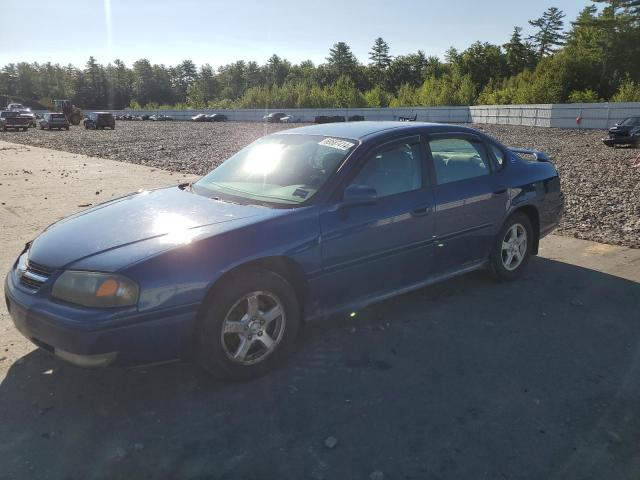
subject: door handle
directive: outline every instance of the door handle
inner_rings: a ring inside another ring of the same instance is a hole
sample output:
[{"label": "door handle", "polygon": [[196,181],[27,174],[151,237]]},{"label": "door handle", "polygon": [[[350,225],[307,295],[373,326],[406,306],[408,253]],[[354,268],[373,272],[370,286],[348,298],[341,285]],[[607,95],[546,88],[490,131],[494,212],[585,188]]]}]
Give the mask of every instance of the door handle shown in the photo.
[{"label": "door handle", "polygon": [[500,194],[505,193],[508,189],[506,185],[499,185],[495,187],[493,191],[494,194]]},{"label": "door handle", "polygon": [[414,217],[424,216],[430,213],[430,207],[428,206],[421,206],[423,207],[418,207],[414,209],[411,213]]}]

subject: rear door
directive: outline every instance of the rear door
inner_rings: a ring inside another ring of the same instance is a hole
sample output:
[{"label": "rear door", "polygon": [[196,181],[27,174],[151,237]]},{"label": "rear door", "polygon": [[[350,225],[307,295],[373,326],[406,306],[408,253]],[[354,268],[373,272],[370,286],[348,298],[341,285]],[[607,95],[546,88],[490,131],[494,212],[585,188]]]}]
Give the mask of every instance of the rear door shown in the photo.
[{"label": "rear door", "polygon": [[427,135],[427,143],[435,185],[435,227],[437,239],[436,248],[436,268],[439,273],[445,273],[469,266],[489,256],[493,241],[508,206],[508,191],[506,186],[501,183],[501,176],[497,174],[495,163],[486,144],[478,136],[462,133]]},{"label": "rear door", "polygon": [[411,136],[381,145],[364,158],[359,170],[347,185],[355,184],[369,186],[376,189],[378,197],[375,204],[348,207],[335,210],[334,206],[329,206],[321,215],[323,270],[321,284],[325,302],[331,305],[339,305],[352,302],[359,298],[377,296],[418,282],[428,276],[433,265],[434,218],[433,213],[433,192],[427,181],[424,149],[419,136]]}]

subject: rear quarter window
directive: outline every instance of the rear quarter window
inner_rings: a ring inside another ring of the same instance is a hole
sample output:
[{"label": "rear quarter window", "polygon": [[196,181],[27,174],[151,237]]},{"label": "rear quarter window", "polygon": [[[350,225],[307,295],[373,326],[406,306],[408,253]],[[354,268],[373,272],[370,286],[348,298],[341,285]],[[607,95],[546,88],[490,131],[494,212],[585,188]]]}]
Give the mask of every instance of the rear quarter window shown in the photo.
[{"label": "rear quarter window", "polygon": [[493,144],[490,144],[490,148],[495,158],[496,162],[498,168],[502,168],[504,166],[505,162],[505,155],[504,151]]}]

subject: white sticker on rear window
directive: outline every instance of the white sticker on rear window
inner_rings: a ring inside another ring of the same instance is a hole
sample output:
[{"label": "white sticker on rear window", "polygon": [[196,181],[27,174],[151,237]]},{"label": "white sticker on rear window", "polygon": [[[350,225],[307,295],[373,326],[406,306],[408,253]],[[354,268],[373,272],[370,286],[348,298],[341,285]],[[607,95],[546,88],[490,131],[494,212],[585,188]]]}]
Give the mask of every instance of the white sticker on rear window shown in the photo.
[{"label": "white sticker on rear window", "polygon": [[319,145],[325,146],[345,151],[356,145],[353,143],[345,140],[328,137],[319,142]]}]

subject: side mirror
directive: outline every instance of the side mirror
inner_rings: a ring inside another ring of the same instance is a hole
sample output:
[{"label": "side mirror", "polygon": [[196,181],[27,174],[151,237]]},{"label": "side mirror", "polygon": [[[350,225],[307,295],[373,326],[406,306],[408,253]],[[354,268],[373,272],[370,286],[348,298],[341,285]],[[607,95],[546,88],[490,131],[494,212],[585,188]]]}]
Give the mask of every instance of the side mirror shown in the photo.
[{"label": "side mirror", "polygon": [[377,203],[377,192],[375,188],[365,185],[352,184],[345,189],[341,206],[347,206],[370,205]]}]

